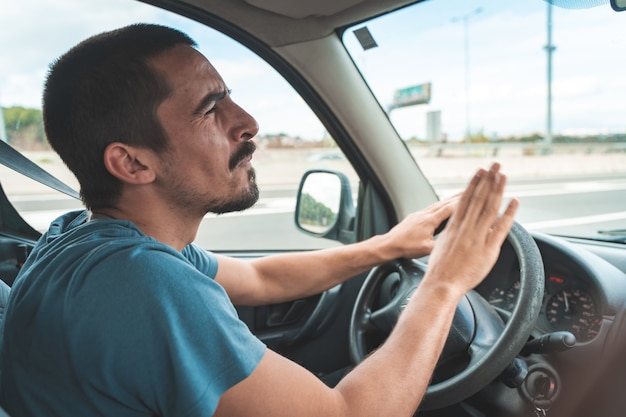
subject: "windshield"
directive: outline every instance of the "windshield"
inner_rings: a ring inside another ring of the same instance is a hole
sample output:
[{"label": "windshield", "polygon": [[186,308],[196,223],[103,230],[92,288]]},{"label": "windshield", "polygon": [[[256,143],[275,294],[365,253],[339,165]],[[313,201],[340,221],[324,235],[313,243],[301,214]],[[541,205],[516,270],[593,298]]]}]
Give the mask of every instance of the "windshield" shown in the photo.
[{"label": "windshield", "polygon": [[624,241],[626,223],[626,80],[623,76],[623,57],[626,50],[626,13],[615,13],[608,4],[588,9],[566,9],[552,6],[544,1],[460,0],[426,1],[346,30],[343,36],[345,45],[380,104],[441,198],[462,189],[464,179],[477,167],[499,160],[509,178],[508,195],[518,197],[522,204],[517,220],[528,229],[566,236]]}]

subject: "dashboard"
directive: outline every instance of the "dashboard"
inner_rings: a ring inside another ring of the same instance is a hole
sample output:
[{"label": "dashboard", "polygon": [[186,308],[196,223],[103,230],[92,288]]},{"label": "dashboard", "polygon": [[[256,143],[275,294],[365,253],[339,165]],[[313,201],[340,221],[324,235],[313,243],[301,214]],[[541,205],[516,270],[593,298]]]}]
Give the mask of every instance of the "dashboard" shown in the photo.
[{"label": "dashboard", "polygon": [[[593,341],[600,333],[605,316],[612,316],[615,311],[611,304],[612,298],[624,300],[623,296],[626,285],[624,274],[601,259],[588,254],[579,256],[574,246],[570,247],[566,242],[542,235],[533,235],[543,258],[545,277],[545,283],[542,308],[535,324],[536,333],[543,334],[558,331],[569,331],[576,337],[577,343],[585,343]],[[501,255],[497,263],[487,277],[476,290],[498,311],[506,315],[512,312],[516,306],[520,284],[519,264],[511,246],[507,243],[503,246]]]}]

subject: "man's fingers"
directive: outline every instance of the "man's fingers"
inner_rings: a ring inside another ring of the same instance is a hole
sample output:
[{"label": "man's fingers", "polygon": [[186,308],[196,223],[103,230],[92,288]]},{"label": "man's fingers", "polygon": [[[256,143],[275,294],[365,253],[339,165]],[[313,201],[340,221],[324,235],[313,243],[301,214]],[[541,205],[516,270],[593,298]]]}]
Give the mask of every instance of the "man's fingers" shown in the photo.
[{"label": "man's fingers", "polygon": [[489,171],[479,170],[470,182],[461,199],[457,210],[451,219],[451,223],[457,226],[462,224],[466,227],[478,227],[485,230],[489,229],[497,217],[499,208],[502,200],[506,178],[504,175],[499,172],[500,165],[495,163],[490,167]]},{"label": "man's fingers", "polygon": [[494,244],[501,245],[508,234],[512,226],[519,203],[516,199],[511,200],[503,213],[499,216],[499,209],[502,203],[506,181],[506,176],[500,172],[500,165],[496,163],[490,167],[489,171],[479,170],[472,179],[460,200],[457,210],[453,214],[450,221],[450,228],[462,229],[461,233],[470,234],[475,237],[483,236],[484,242]]},{"label": "man's fingers", "polygon": [[501,202],[504,189],[504,185],[506,181],[506,177],[499,172],[500,164],[493,164],[485,176],[479,182],[476,187],[466,213],[467,221],[474,221],[489,228],[497,216]]},{"label": "man's fingers", "polygon": [[467,186],[460,199],[457,208],[452,215],[449,223],[449,227],[453,227],[458,225],[462,219],[466,218],[468,207],[469,207],[476,189],[487,174],[487,172],[483,169],[479,169],[472,178]]},{"label": "man's fingers", "polygon": [[451,216],[455,210],[458,205],[459,201],[461,197],[461,193],[450,198],[445,199],[438,203],[436,205],[431,213],[437,225],[440,224]]},{"label": "man's fingers", "polygon": [[428,212],[436,213],[442,211],[448,211],[454,208],[458,203],[462,195],[462,192],[458,192],[458,193],[439,201],[432,204],[425,209],[424,210]]},{"label": "man's fingers", "polygon": [[503,213],[500,217],[491,228],[492,232],[490,236],[491,239],[495,239],[495,241],[499,246],[503,243],[511,228],[513,224],[515,215],[519,206],[519,201],[516,199],[512,199]]}]

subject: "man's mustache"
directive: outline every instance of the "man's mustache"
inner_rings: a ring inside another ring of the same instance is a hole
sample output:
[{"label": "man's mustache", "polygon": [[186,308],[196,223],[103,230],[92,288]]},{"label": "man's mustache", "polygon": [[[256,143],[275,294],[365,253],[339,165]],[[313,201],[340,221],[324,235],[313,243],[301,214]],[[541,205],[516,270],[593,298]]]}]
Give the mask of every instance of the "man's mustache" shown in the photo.
[{"label": "man's mustache", "polygon": [[229,168],[231,171],[235,169],[238,164],[243,160],[247,158],[255,152],[256,146],[254,142],[249,140],[242,143],[238,150],[232,156],[229,161]]}]

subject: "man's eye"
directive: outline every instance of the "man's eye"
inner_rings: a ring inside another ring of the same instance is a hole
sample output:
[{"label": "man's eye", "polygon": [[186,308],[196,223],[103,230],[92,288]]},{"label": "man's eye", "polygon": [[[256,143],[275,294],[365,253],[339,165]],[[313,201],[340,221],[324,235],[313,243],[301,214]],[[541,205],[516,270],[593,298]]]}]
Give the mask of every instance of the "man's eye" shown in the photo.
[{"label": "man's eye", "polygon": [[215,112],[216,108],[216,106],[214,106],[210,108],[203,114],[206,116],[210,114]]}]

